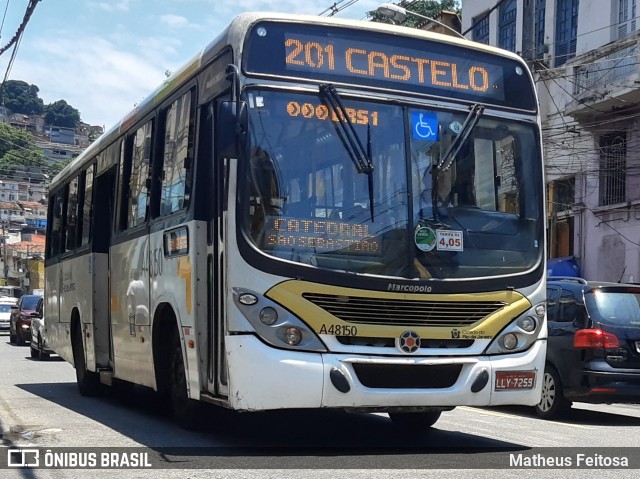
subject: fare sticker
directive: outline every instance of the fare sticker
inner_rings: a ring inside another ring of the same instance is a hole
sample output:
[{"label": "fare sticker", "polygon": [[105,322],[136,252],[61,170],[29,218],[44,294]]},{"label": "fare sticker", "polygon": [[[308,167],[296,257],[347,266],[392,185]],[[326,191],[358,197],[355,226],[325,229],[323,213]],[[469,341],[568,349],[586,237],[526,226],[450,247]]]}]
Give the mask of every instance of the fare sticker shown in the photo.
[{"label": "fare sticker", "polygon": [[462,231],[440,230],[436,230],[436,247],[438,251],[463,251],[463,236]]}]

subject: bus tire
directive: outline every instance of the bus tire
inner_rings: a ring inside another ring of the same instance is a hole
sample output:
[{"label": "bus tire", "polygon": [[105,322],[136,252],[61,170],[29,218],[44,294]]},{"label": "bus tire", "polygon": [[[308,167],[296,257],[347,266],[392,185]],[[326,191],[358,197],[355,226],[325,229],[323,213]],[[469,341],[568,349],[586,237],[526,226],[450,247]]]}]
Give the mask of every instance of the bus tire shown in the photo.
[{"label": "bus tire", "polygon": [[86,362],[82,338],[81,326],[78,324],[73,333],[72,348],[78,388],[81,395],[88,397],[93,397],[101,395],[102,391],[102,386],[99,380],[99,374],[88,370],[86,366]]},{"label": "bus tire", "polygon": [[185,429],[192,430],[199,430],[202,426],[202,416],[199,412],[200,403],[188,397],[187,390],[187,380],[183,357],[181,344],[177,330],[175,330],[171,353],[169,391],[170,401],[174,417],[179,426]]},{"label": "bus tire", "polygon": [[556,369],[551,365],[547,363],[543,376],[542,393],[540,403],[534,406],[536,414],[541,418],[546,419],[552,419],[560,417],[568,412],[571,406],[571,402],[564,398],[562,382]]},{"label": "bus tire", "polygon": [[442,411],[438,410],[431,410],[433,411],[428,411],[409,413],[392,412],[388,413],[394,424],[404,429],[418,431],[422,429],[429,428],[437,422],[441,415]]}]

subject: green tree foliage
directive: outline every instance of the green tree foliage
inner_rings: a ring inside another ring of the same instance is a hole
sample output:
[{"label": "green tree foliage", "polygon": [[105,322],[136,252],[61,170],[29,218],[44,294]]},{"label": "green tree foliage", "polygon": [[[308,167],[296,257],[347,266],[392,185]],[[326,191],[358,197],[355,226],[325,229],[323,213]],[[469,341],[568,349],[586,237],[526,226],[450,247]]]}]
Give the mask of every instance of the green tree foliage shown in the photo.
[{"label": "green tree foliage", "polygon": [[29,115],[42,115],[44,111],[44,101],[38,96],[39,88],[35,85],[31,85],[26,82],[18,80],[7,80],[4,85],[0,93],[3,105],[14,113],[19,113]]},{"label": "green tree foliage", "polygon": [[42,171],[48,173],[52,178],[56,175],[70,163],[71,163],[72,159],[65,160],[57,161],[53,162],[46,167],[42,168]]},{"label": "green tree foliage", "polygon": [[59,161],[52,162],[45,157],[41,149],[35,146],[33,137],[28,133],[24,131],[13,127],[6,123],[0,123],[0,178],[5,177],[11,177],[12,173],[25,167],[36,167],[53,177],[63,169],[71,160]]},{"label": "green tree foliage", "polygon": [[31,166],[42,167],[45,163],[45,159],[41,149],[36,147],[32,136],[28,133],[13,127],[6,123],[0,123],[0,176],[4,176],[13,171],[20,166]]},{"label": "green tree foliage", "polygon": [[[456,0],[443,0],[439,1],[431,0],[401,0],[394,3],[410,12],[416,13],[420,15],[432,18],[437,16],[443,10],[451,11],[460,13]],[[413,27],[423,22],[424,19],[409,13],[404,21],[400,24],[404,26]],[[383,23],[390,23],[389,19],[380,14],[376,11],[369,11],[366,15],[371,21]]]},{"label": "green tree foliage", "polygon": [[59,100],[46,106],[44,111],[45,115],[45,121],[47,125],[71,128],[75,128],[80,121],[80,112],[67,103],[65,100]]}]

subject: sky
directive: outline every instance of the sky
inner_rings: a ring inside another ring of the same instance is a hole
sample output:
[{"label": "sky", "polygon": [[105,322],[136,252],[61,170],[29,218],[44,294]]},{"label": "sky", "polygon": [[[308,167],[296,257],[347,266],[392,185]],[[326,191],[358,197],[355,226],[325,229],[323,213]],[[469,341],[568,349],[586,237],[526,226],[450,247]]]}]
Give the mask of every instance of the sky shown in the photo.
[{"label": "sky", "polygon": [[[288,12],[318,15],[333,5],[348,4],[348,0],[240,0],[40,0],[26,26],[7,79],[24,81],[37,86],[45,105],[62,99],[79,111],[83,122],[109,128],[164,81],[166,70],[175,71],[218,35],[238,13],[252,11]],[[22,22],[29,0],[0,0],[0,13],[3,17],[0,32],[0,49],[8,44]],[[373,10],[383,2],[379,0],[357,0],[354,4],[337,13],[334,17],[364,19],[367,11]],[[0,74],[5,78],[13,46],[0,55]]]}]

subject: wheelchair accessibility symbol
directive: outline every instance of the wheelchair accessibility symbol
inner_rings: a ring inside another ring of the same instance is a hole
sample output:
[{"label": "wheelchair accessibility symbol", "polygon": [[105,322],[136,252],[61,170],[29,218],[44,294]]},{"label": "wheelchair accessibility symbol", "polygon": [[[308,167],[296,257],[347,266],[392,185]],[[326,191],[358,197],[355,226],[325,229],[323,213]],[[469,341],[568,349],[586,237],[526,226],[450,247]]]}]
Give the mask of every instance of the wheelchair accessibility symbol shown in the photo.
[{"label": "wheelchair accessibility symbol", "polygon": [[414,139],[437,141],[438,137],[438,125],[436,113],[426,112],[412,112],[411,116],[412,126],[412,134]]}]

